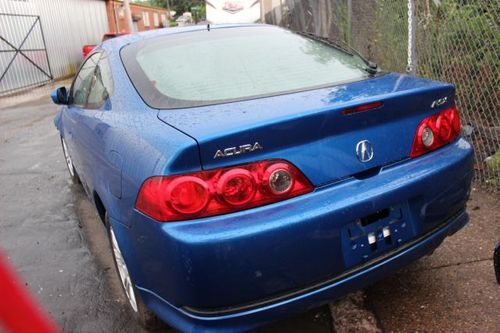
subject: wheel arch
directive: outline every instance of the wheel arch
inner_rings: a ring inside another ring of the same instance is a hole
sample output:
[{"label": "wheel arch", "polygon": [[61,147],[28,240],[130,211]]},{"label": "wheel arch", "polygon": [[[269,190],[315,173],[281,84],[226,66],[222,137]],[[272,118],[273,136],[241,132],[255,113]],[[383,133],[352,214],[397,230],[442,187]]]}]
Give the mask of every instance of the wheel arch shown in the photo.
[{"label": "wheel arch", "polygon": [[107,213],[106,207],[102,201],[102,200],[98,193],[94,189],[93,194],[93,198],[94,204],[99,216],[102,223],[106,225],[106,211]]}]

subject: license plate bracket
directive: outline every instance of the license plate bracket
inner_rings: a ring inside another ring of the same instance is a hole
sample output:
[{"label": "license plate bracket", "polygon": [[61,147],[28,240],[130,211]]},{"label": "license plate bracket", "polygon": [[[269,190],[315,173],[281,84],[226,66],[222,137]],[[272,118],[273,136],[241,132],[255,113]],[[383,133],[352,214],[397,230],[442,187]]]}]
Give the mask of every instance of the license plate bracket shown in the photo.
[{"label": "license plate bracket", "polygon": [[411,223],[408,212],[409,210],[407,205],[396,205],[382,209],[361,217],[343,227],[341,233],[344,262],[347,268],[353,267],[376,257],[386,252],[395,248],[411,239],[415,236],[415,231]]}]

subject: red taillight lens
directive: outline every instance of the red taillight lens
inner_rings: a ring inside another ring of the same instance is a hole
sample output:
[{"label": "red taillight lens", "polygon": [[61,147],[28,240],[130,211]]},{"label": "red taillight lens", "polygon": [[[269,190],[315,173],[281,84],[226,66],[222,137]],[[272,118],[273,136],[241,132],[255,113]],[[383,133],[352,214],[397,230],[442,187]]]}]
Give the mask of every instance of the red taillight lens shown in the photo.
[{"label": "red taillight lens", "polygon": [[460,118],[457,110],[455,106],[442,111],[437,114],[425,118],[418,126],[410,155],[411,158],[416,157],[438,148],[454,140],[460,133],[461,128],[460,123]]},{"label": "red taillight lens", "polygon": [[191,176],[187,176],[178,178],[172,181],[166,189],[168,196],[167,200],[169,201],[173,210],[179,213],[188,215],[197,213],[204,209],[209,201],[210,195],[208,184],[203,180],[199,178]]},{"label": "red taillight lens", "polygon": [[234,206],[241,206],[250,202],[254,197],[256,190],[256,182],[251,172],[242,168],[238,168],[227,171],[223,174],[217,183],[217,192],[222,200],[227,203]]},{"label": "red taillight lens", "polygon": [[438,136],[441,142],[449,142],[449,141],[453,134],[453,129],[451,125],[450,121],[444,114],[440,114],[437,118],[435,126],[438,134]]},{"label": "red taillight lens", "polygon": [[312,191],[313,187],[304,175],[294,166],[284,160],[270,160],[240,165],[235,167],[224,168],[181,175],[151,177],[144,182],[139,192],[135,206],[137,210],[159,221],[176,221],[223,214],[264,205],[294,197]]}]

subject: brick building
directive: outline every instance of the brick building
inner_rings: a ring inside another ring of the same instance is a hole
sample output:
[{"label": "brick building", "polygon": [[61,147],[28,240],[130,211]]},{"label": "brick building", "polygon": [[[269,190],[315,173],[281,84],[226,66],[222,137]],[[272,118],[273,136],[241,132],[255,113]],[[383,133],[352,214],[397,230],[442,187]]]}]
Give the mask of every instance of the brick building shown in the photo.
[{"label": "brick building", "polygon": [[[138,3],[130,3],[130,7],[132,18],[134,32],[151,30],[168,26],[169,12],[167,9]],[[109,31],[116,32],[126,31],[128,30],[122,1],[116,0],[106,0],[106,7],[109,27]]]}]

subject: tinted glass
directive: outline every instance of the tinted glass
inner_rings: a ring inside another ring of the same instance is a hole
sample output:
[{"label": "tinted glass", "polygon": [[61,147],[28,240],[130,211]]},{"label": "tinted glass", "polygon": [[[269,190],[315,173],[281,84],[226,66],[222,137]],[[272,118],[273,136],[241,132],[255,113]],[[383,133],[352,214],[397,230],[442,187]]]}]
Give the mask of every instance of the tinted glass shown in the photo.
[{"label": "tinted glass", "polygon": [[108,98],[112,93],[113,87],[113,83],[109,63],[106,56],[104,54],[100,59],[96,69],[94,73],[94,78],[90,92],[88,96],[87,108],[99,108],[105,103]]},{"label": "tinted glass", "polygon": [[71,97],[71,103],[77,106],[85,107],[87,98],[89,93],[92,82],[93,74],[100,56],[100,53],[96,53],[89,57],[86,61],[81,68],[78,74],[75,78],[72,85],[70,97]]},{"label": "tinted glass", "polygon": [[272,27],[241,27],[239,28],[216,29],[168,35],[135,43],[124,48],[121,54],[128,73],[143,99],[151,106],[159,108],[174,108],[205,105],[311,89],[364,79],[368,75],[363,69],[364,64],[360,58],[345,53],[324,43],[307,38],[283,29]]}]

